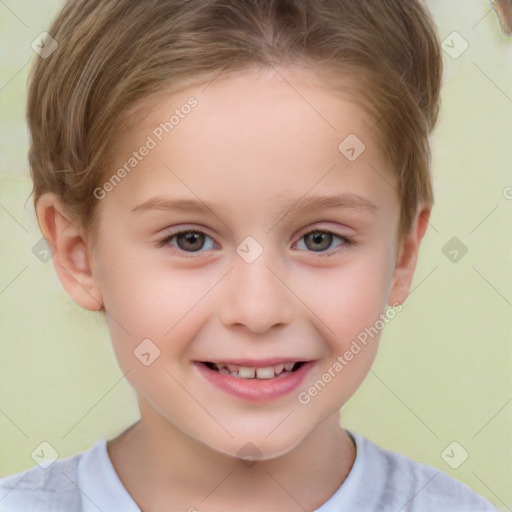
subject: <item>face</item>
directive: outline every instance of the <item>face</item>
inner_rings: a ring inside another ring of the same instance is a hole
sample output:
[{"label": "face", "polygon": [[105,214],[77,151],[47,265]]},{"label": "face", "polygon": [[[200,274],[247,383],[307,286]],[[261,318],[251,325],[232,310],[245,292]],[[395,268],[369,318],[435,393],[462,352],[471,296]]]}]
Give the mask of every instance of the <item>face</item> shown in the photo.
[{"label": "face", "polygon": [[[264,459],[279,456],[299,445],[327,416],[337,412],[363,381],[375,357],[396,263],[399,204],[390,167],[379,151],[370,129],[373,123],[354,102],[320,83],[307,71],[281,69],[280,74],[272,70],[252,70],[188,89],[154,103],[146,117],[133,122],[115,149],[116,168],[131,169],[96,193],[101,197],[100,224],[93,252],[93,273],[105,307],[115,355],[123,372],[138,394],[143,420],[175,429],[224,454],[235,455],[249,442],[256,446]],[[365,328],[379,331],[363,343]],[[175,113],[172,128],[164,124]]]}]

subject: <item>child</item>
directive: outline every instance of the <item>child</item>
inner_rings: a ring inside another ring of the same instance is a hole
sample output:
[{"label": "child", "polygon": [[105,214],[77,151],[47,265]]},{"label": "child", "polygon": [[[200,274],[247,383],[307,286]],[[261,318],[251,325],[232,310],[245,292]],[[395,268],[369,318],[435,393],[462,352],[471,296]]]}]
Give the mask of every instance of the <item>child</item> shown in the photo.
[{"label": "child", "polygon": [[200,511],[353,511],[492,511],[494,507],[464,485],[433,468],[380,448],[364,437],[340,427],[339,411],[367,376],[375,357],[382,327],[407,298],[432,204],[429,137],[437,121],[442,60],[433,21],[419,0],[159,0],[73,0],[65,5],[41,47],[49,50],[34,66],[29,93],[30,160],[37,216],[42,232],[55,252],[52,260],[63,287],[80,306],[105,313],[118,364],[137,394],[141,419],[114,439],[100,441],[83,453],[0,480],[0,511]]}]

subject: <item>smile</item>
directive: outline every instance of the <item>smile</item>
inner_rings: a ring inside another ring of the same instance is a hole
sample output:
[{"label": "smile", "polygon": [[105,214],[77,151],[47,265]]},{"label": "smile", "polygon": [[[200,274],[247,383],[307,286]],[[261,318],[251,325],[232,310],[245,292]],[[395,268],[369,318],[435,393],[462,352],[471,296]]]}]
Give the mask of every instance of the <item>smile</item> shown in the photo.
[{"label": "smile", "polygon": [[275,360],[261,361],[218,361],[214,362],[208,361],[198,361],[194,363],[201,376],[215,388],[239,399],[246,401],[263,403],[268,402],[284,396],[297,389],[314,365],[316,361],[283,361],[279,362]]},{"label": "smile", "polygon": [[281,363],[271,366],[262,366],[258,367],[250,366],[243,366],[235,364],[214,363],[206,362],[205,364],[210,368],[223,374],[244,379],[270,379],[278,377],[286,377],[287,374],[295,371],[302,366],[303,362],[293,362]]}]

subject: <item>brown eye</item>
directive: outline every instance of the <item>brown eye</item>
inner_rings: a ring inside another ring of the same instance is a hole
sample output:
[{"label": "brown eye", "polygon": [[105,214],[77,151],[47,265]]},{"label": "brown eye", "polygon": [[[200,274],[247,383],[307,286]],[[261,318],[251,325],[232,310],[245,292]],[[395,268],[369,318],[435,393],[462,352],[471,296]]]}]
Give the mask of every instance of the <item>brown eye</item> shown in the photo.
[{"label": "brown eye", "polygon": [[331,255],[335,253],[335,249],[347,249],[355,244],[350,239],[345,236],[325,230],[316,229],[302,236],[297,244],[297,248],[301,250],[301,251],[321,253],[326,253],[325,256]]},{"label": "brown eye", "polygon": [[204,244],[205,238],[204,234],[197,232],[184,232],[176,235],[177,244],[179,248],[185,251],[190,251],[194,252],[200,250]]},{"label": "brown eye", "polygon": [[328,249],[331,245],[333,240],[333,233],[318,231],[314,231],[304,236],[305,244],[310,250],[315,251],[324,251]]},{"label": "brown eye", "polygon": [[177,250],[186,253],[203,252],[207,250],[215,248],[215,244],[212,238],[204,233],[199,231],[189,230],[185,230],[183,231],[175,232],[168,235],[165,239],[158,243],[158,247],[167,247],[171,246]]}]

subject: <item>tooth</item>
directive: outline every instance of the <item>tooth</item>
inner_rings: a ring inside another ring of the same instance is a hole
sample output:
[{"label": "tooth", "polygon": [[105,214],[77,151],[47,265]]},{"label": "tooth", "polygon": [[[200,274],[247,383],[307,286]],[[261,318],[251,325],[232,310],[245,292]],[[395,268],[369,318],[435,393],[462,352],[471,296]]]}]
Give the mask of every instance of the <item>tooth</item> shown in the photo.
[{"label": "tooth", "polygon": [[239,377],[247,379],[252,379],[254,378],[256,373],[256,369],[255,368],[247,367],[239,367],[238,373]]},{"label": "tooth", "polygon": [[252,379],[256,378],[261,379],[271,379],[280,375],[285,371],[291,372],[295,364],[293,361],[288,363],[280,363],[270,367],[259,367],[259,368],[239,366],[235,364],[219,364],[213,363],[219,372],[224,375],[229,375],[246,379]]},{"label": "tooth", "polygon": [[264,367],[260,368],[256,368],[256,374],[258,379],[270,379],[274,377],[275,376],[274,371],[274,367]]}]

